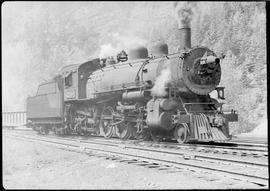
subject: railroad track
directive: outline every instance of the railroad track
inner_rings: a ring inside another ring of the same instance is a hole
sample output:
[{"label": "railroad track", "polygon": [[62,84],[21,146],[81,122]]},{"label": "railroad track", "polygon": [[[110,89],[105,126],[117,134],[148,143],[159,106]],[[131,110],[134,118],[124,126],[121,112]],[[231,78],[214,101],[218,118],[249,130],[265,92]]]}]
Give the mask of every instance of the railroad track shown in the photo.
[{"label": "railroad track", "polygon": [[[268,157],[268,144],[257,144],[251,143],[253,144],[233,143],[224,143],[212,144],[202,143],[194,144],[196,143],[190,144],[183,144],[181,145],[177,143],[173,142],[157,142],[149,141],[127,140],[121,140],[117,138],[105,139],[101,136],[89,136],[68,135],[60,138],[77,138],[75,139],[86,141],[90,139],[97,141],[103,141],[115,143],[117,142],[123,144],[128,145],[126,144],[147,147],[162,148],[164,149],[179,150],[194,151],[202,153],[212,154],[229,155],[245,157],[253,157],[259,159]],[[35,131],[23,130],[18,130],[24,132],[37,134]],[[51,136],[56,136],[54,135],[48,135]]]},{"label": "railroad track", "polygon": [[96,152],[104,154],[113,160],[117,160],[120,156],[131,163],[138,161],[149,164],[153,166],[162,165],[165,167],[172,166],[179,169],[187,169],[197,171],[209,172],[219,176],[225,176],[242,181],[247,181],[258,185],[262,187],[268,187],[268,160],[263,162],[243,160],[223,157],[222,158],[212,155],[204,155],[197,152],[178,151],[166,150],[158,148],[149,147],[133,146],[116,141],[116,142],[96,140],[80,140],[72,138],[65,138],[53,136],[33,136],[11,133],[7,136],[11,136],[25,140],[45,143],[53,145],[56,145],[71,149],[80,150],[83,152]]},{"label": "railroad track", "polygon": [[233,136],[231,141],[233,142],[248,143],[255,143],[262,144],[266,144],[268,143],[268,139],[267,138],[257,137],[238,136]]},{"label": "railroad track", "polygon": [[245,157],[251,157],[259,159],[259,161],[261,157],[262,159],[268,157],[268,153],[267,146],[249,148],[251,147],[247,145],[243,147],[238,145],[235,145],[235,147],[229,146],[206,145],[194,144],[187,144],[179,145],[178,143],[158,142],[148,141],[126,140],[119,140],[118,138],[112,139],[107,139],[96,137],[87,138],[83,137],[78,137],[76,136],[77,139],[84,141],[92,140],[97,141],[104,141],[113,143],[117,142],[122,144],[134,146],[149,147],[174,150],[183,151],[181,150],[200,152],[200,153],[215,154],[219,154],[225,156],[225,155],[229,155]]},{"label": "railroad track", "polygon": [[268,141],[266,140],[261,140],[261,141],[254,139],[255,140],[249,139],[245,140],[241,139],[232,139],[229,143],[235,144],[250,145],[267,145],[268,143]]}]

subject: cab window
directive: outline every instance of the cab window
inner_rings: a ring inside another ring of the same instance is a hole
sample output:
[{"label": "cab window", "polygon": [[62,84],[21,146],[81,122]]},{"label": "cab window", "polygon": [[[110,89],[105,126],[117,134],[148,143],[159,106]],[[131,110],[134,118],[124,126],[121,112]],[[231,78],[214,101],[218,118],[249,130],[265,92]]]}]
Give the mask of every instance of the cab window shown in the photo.
[{"label": "cab window", "polygon": [[71,87],[73,83],[72,76],[72,72],[68,74],[65,78],[65,86],[66,88]]}]

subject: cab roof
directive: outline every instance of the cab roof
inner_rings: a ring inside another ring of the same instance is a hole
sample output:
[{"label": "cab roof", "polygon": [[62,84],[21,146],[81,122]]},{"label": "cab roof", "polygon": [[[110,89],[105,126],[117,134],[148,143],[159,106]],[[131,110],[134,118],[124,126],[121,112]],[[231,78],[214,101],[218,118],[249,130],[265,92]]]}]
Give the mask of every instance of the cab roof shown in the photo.
[{"label": "cab roof", "polygon": [[69,74],[70,72],[74,72],[78,70],[83,67],[89,66],[92,70],[96,70],[96,69],[100,68],[99,59],[100,58],[95,58],[97,59],[93,59],[89,61],[85,62],[81,64],[72,64],[64,66],[59,70],[59,74],[62,75]]}]

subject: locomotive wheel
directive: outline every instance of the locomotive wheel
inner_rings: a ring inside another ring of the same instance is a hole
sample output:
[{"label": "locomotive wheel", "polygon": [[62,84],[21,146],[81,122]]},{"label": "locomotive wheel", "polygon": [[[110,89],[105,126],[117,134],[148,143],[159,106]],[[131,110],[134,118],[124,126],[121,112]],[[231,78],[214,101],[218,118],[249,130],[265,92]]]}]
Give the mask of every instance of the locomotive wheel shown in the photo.
[{"label": "locomotive wheel", "polygon": [[45,134],[48,135],[49,133],[49,129],[46,129],[45,127]]},{"label": "locomotive wheel", "polygon": [[106,138],[111,138],[113,136],[114,132],[114,127],[110,124],[114,123],[113,116],[113,108],[109,106],[110,107],[105,108],[102,113],[100,123],[100,128],[101,128],[103,132],[103,136]]},{"label": "locomotive wheel", "polygon": [[63,132],[62,135],[67,135],[71,134],[71,130],[69,126],[69,125],[66,124],[64,127],[64,128],[62,132]]},{"label": "locomotive wheel", "polygon": [[140,140],[150,140],[151,136],[150,132],[148,132],[150,131],[145,129],[143,130],[141,131],[143,132],[138,133],[136,129],[133,131],[133,135],[135,139]]},{"label": "locomotive wheel", "polygon": [[188,129],[186,125],[179,124],[177,125],[176,126],[174,130],[174,137],[177,141],[178,143],[182,144],[188,141]]},{"label": "locomotive wheel", "polygon": [[53,129],[54,134],[57,135],[59,134],[57,130],[57,126],[54,126]]},{"label": "locomotive wheel", "polygon": [[45,134],[45,132],[44,127],[40,126],[39,131],[40,134]]},{"label": "locomotive wheel", "polygon": [[155,134],[154,132],[150,132],[152,140],[155,142],[161,142],[162,141],[162,137],[160,137],[160,136]]},{"label": "locomotive wheel", "polygon": [[41,125],[39,132],[41,134],[45,135],[49,134],[49,131],[46,127],[42,126]]},{"label": "locomotive wheel", "polygon": [[37,131],[37,127],[34,125],[33,124],[32,129],[35,131]]},{"label": "locomotive wheel", "polygon": [[100,128],[99,127],[95,127],[95,133],[93,134],[97,135],[100,135]]},{"label": "locomotive wheel", "polygon": [[117,125],[115,131],[116,129],[116,135],[121,139],[128,139],[130,138],[132,134],[132,130],[130,124],[126,123],[121,123]]}]

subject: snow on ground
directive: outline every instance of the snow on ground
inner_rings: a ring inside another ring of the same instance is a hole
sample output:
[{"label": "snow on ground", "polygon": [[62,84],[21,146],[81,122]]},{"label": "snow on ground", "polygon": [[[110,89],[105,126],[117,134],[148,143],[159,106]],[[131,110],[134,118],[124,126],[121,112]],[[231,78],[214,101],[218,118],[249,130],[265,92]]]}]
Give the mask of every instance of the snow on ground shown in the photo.
[{"label": "snow on ground", "polygon": [[253,188],[253,184],[234,182],[225,178],[217,180],[216,175],[205,175],[201,173],[196,174],[187,171],[172,173],[155,169],[151,169],[131,164],[126,164],[80,153],[71,152],[33,142],[28,142],[5,136],[6,132],[3,131],[2,139],[3,147],[3,186],[7,189],[189,189],[246,188]]}]

